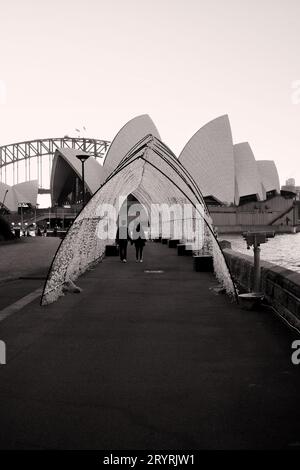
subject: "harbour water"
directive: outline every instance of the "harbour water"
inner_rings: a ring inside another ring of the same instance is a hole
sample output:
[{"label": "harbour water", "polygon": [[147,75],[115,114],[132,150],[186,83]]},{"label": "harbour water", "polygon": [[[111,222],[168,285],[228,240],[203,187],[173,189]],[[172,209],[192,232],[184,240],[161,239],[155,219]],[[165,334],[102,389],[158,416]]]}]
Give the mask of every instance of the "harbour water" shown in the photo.
[{"label": "harbour water", "polygon": [[[300,231],[296,234],[287,234],[277,235],[273,238],[268,239],[267,243],[261,245],[261,259],[271,262],[300,273]],[[227,240],[231,242],[233,250],[241,252],[249,255],[253,255],[253,249],[247,250],[246,242],[241,235],[220,235],[219,240]]]}]

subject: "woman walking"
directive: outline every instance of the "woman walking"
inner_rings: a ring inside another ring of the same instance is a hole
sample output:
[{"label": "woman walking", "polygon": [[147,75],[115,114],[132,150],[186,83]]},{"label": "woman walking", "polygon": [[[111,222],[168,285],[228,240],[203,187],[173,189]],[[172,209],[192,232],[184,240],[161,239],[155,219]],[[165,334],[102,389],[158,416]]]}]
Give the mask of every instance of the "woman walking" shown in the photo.
[{"label": "woman walking", "polygon": [[146,239],[144,231],[139,222],[135,230],[135,236],[133,242],[135,246],[136,254],[136,262],[143,262],[143,251],[146,241]]}]

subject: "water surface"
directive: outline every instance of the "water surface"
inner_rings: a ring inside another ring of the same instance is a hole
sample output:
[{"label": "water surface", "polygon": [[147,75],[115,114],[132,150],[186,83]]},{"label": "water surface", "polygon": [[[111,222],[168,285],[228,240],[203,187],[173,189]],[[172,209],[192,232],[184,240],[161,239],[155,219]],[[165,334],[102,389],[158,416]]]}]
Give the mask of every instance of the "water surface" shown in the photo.
[{"label": "water surface", "polygon": [[[276,235],[275,238],[270,238],[267,243],[261,245],[261,259],[271,262],[300,273],[300,232],[296,234],[288,234]],[[246,243],[241,235],[225,235],[227,234],[218,236],[220,240],[226,240],[230,241],[232,245],[232,249],[253,256],[253,248],[247,251]]]}]

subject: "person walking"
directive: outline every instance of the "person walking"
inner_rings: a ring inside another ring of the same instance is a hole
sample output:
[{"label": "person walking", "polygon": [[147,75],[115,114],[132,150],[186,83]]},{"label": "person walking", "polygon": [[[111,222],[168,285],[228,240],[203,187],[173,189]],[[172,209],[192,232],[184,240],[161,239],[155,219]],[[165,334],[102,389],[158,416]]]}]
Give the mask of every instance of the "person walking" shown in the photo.
[{"label": "person walking", "polygon": [[131,241],[131,237],[130,237],[127,225],[125,220],[122,220],[121,224],[118,228],[116,236],[116,242],[119,246],[120,261],[126,263],[127,261],[127,251],[128,241]]},{"label": "person walking", "polygon": [[136,262],[138,262],[142,263],[143,261],[143,253],[144,247],[146,243],[146,239],[144,231],[140,223],[137,224],[135,231],[135,236],[133,242],[135,246],[136,254]]}]

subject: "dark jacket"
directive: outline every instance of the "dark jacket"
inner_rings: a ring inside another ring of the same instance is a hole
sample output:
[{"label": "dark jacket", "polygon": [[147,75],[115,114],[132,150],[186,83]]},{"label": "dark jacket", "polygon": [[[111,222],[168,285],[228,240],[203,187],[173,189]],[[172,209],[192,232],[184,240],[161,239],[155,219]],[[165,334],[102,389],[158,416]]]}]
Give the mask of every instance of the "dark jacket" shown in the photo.
[{"label": "dark jacket", "polygon": [[141,223],[139,223],[136,228],[135,233],[136,231],[135,238],[133,241],[133,242],[135,245],[136,246],[144,246],[146,242],[146,239],[144,231],[140,224]]},{"label": "dark jacket", "polygon": [[128,229],[126,226],[122,226],[118,228],[116,235],[116,243],[120,245],[121,244],[127,244],[131,239]]}]

